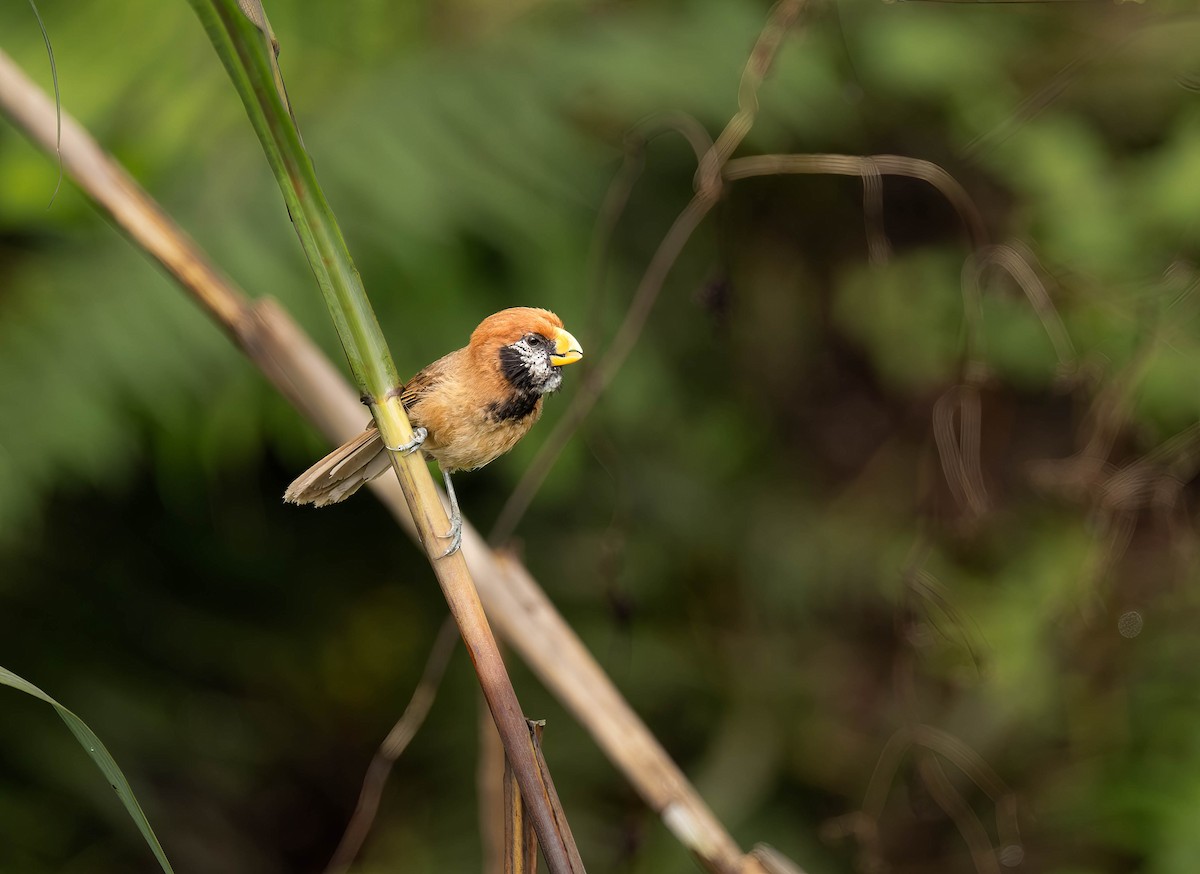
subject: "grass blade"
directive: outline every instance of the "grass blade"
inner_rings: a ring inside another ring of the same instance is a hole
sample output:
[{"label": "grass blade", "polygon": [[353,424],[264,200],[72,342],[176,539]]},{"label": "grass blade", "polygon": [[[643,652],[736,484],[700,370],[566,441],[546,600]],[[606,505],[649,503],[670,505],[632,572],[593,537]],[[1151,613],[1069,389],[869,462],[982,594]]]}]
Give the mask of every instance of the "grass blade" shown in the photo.
[{"label": "grass blade", "polygon": [[54,708],[84,749],[104,774],[157,859],[163,871],[173,874],[173,870],[152,828],[122,771],[97,735],[76,715],[32,683],[0,666],[0,683],[39,699]]}]

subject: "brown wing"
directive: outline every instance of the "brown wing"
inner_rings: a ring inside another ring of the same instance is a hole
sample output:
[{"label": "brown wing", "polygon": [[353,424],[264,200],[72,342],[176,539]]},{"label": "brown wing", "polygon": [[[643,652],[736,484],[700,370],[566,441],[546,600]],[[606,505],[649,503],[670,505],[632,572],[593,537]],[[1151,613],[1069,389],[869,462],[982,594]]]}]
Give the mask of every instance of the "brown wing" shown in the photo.
[{"label": "brown wing", "polygon": [[431,392],[436,386],[444,380],[457,358],[463,354],[464,350],[458,350],[431,363],[415,375],[405,384],[401,394],[401,400],[407,411],[411,414],[415,406]]},{"label": "brown wing", "polygon": [[[285,492],[284,501],[300,504],[312,504],[319,507],[339,502],[353,494],[366,483],[388,470],[390,463],[376,426],[372,421],[361,434],[339,447],[316,463],[296,479]],[[401,400],[407,410],[411,411],[442,379],[454,352],[421,370],[403,388]]]},{"label": "brown wing", "polygon": [[361,434],[341,446],[323,458],[298,477],[285,492],[284,501],[300,504],[312,504],[319,507],[342,501],[370,480],[387,470],[390,463],[377,429],[373,421]]}]

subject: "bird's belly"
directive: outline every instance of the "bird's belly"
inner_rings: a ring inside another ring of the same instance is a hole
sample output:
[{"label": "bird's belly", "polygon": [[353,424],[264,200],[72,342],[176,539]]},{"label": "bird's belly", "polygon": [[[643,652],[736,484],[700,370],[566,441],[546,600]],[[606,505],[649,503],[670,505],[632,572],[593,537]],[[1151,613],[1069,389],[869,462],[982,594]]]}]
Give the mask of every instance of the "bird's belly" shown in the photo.
[{"label": "bird's belly", "polygon": [[423,448],[427,455],[435,459],[443,469],[448,471],[469,470],[484,466],[510,450],[528,431],[540,416],[532,414],[520,419],[507,419],[499,421],[486,417],[476,419],[468,424],[464,422],[443,423],[443,428],[437,429],[429,428],[429,435]]}]

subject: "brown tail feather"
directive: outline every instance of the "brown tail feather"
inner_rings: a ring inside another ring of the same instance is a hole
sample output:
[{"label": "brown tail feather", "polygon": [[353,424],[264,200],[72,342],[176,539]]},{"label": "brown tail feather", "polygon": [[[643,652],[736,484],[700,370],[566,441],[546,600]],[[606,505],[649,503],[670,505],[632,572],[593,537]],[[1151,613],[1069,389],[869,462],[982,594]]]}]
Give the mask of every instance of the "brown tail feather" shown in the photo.
[{"label": "brown tail feather", "polygon": [[327,455],[298,477],[285,491],[284,500],[298,504],[312,504],[319,507],[344,500],[367,482],[383,473],[390,466],[378,431],[373,423],[365,431]]}]

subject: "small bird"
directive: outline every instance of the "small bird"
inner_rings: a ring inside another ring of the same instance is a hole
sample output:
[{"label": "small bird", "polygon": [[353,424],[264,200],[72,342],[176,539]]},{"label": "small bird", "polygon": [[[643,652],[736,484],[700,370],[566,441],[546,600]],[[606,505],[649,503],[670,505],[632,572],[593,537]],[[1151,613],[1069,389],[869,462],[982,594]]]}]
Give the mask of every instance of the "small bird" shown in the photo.
[{"label": "small bird", "polygon": [[[456,552],[461,543],[462,520],[450,473],[480,468],[510,450],[541,416],[544,396],[557,390],[562,382],[561,368],[582,359],[582,348],[554,313],[539,308],[515,307],[490,315],[474,330],[467,345],[429,364],[397,391],[415,432],[411,443],[389,449],[407,453],[419,449],[438,462],[451,504],[451,529],[444,537],[452,542],[442,557]],[[391,466],[376,424],[372,421],[361,434],[339,447],[299,476],[285,491],[284,501],[321,506],[342,501]]]}]

